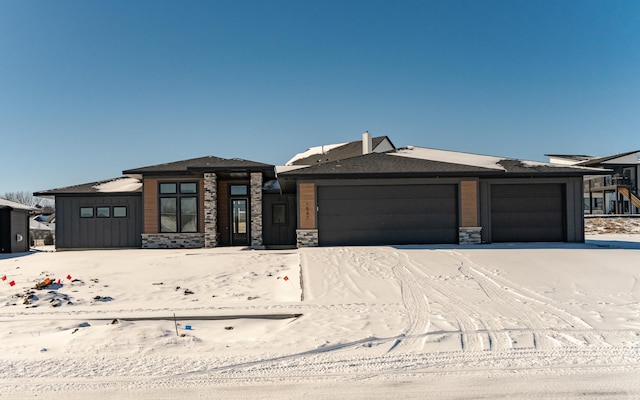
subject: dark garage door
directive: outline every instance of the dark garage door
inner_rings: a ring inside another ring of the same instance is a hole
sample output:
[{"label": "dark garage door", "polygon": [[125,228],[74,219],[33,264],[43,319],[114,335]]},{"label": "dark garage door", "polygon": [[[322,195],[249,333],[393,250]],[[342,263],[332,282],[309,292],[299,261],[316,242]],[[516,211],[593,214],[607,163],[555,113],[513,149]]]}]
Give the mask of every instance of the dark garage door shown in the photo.
[{"label": "dark garage door", "polygon": [[563,184],[516,184],[512,185],[491,185],[491,237],[493,242],[554,242],[566,240],[565,229],[565,206],[564,196],[565,188]]},{"label": "dark garage door", "polygon": [[320,246],[343,245],[372,245],[454,243],[458,243],[457,202],[457,185],[394,185],[392,186],[318,186],[318,201],[319,211],[318,216],[319,242]]}]

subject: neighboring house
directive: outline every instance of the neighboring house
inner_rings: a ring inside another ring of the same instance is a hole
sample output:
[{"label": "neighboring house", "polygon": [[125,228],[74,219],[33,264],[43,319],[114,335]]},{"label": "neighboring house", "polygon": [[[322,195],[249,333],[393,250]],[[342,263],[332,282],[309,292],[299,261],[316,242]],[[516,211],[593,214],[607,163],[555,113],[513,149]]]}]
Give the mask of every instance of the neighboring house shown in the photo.
[{"label": "neighboring house", "polygon": [[639,187],[640,169],[639,150],[602,157],[597,157],[582,155],[572,155],[548,154],[550,162],[583,167],[605,168],[611,171],[608,175],[585,175],[584,180],[584,210],[586,214],[640,214],[640,191]]},{"label": "neighboring house", "polygon": [[[363,133],[364,142],[360,140],[344,143],[324,145],[308,148],[305,152],[299,153],[287,162],[285,166],[304,166],[315,165],[333,161],[341,160],[353,157],[358,156],[364,153],[380,153],[395,150],[395,146],[387,136],[373,137],[367,132]],[[365,146],[370,146],[367,148],[363,148],[363,142]]]},{"label": "neighboring house", "polygon": [[388,245],[401,244],[583,241],[582,176],[604,173],[601,169],[543,163],[415,147],[396,148],[387,136],[373,138],[366,132],[361,140],[312,148],[297,155],[282,167],[239,159],[227,159],[210,156],[123,171],[124,178],[40,192],[34,195],[56,197],[56,247],[60,249],[126,247],[161,248],[191,248],[225,246],[248,246],[252,248],[269,248],[342,245]]},{"label": "neighboring house", "polygon": [[29,225],[30,215],[35,209],[35,208],[4,199],[0,199],[0,253],[13,253],[29,251],[30,246],[29,241]]},{"label": "neighboring house", "polygon": [[55,233],[53,228],[37,220],[36,218],[29,218],[29,223],[30,245],[44,245],[48,236],[53,244]]},{"label": "neighboring house", "polygon": [[584,242],[584,224],[582,206],[582,177],[586,174],[598,174],[604,171],[591,168],[560,165],[415,147],[408,147],[383,153],[366,153],[371,147],[369,135],[364,135],[361,145],[364,155],[278,172],[281,188],[297,192],[298,219],[297,236],[299,246],[363,245],[390,244],[522,242]]}]

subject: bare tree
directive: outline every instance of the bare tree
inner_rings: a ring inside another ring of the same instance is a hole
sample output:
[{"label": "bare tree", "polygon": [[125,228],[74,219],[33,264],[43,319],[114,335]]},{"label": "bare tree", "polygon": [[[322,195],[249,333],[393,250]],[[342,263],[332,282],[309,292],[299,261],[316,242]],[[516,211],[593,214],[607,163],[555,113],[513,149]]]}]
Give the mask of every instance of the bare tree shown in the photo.
[{"label": "bare tree", "polygon": [[53,207],[53,203],[51,200],[39,197],[33,196],[32,192],[22,191],[17,192],[8,192],[4,193],[1,197],[7,200],[14,201],[14,202],[34,207],[34,206],[43,207]]}]

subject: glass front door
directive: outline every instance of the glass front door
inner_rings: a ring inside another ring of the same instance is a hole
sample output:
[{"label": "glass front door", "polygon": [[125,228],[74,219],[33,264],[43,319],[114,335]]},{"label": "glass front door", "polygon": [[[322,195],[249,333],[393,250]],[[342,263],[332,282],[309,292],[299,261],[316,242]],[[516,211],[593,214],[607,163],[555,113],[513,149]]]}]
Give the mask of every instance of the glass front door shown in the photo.
[{"label": "glass front door", "polygon": [[232,227],[231,232],[231,245],[248,245],[248,222],[247,207],[248,199],[231,199],[231,206],[232,213],[231,218],[231,223]]}]

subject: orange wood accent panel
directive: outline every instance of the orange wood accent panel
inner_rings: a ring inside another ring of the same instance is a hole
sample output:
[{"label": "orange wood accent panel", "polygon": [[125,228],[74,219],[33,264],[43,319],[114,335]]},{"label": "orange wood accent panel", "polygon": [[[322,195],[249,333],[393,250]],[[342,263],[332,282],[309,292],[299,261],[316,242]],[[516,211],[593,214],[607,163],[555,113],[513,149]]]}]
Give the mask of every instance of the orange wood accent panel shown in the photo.
[{"label": "orange wood accent panel", "polygon": [[143,202],[144,218],[143,233],[151,234],[159,232],[158,221],[158,183],[156,178],[143,178]]},{"label": "orange wood accent panel", "polygon": [[477,202],[478,198],[477,181],[463,181],[460,183],[461,197],[461,227],[478,227],[478,211]]},{"label": "orange wood accent panel", "polygon": [[299,192],[299,212],[300,216],[299,221],[299,229],[316,229],[316,210],[315,187],[315,183],[300,183],[298,188]]}]

